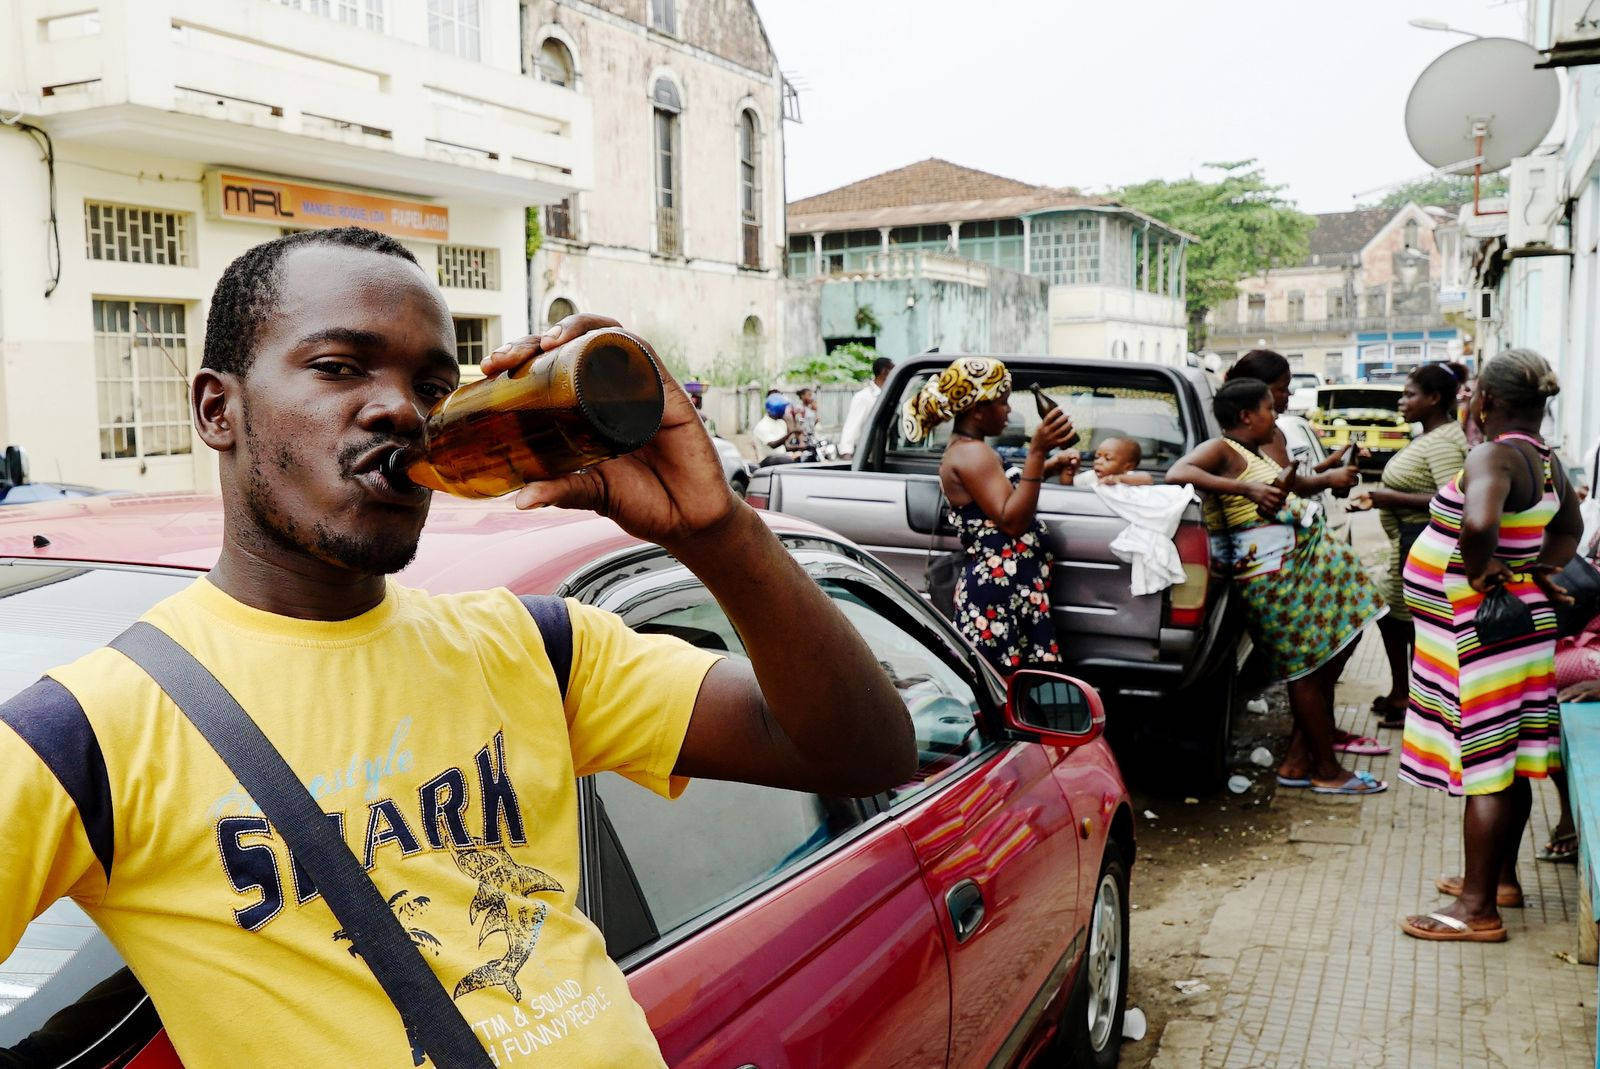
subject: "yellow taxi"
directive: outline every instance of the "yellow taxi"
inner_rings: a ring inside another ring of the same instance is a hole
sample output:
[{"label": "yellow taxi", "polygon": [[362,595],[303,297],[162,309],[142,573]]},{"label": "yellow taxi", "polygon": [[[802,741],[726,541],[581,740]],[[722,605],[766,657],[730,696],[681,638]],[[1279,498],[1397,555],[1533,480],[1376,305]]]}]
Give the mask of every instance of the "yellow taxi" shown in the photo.
[{"label": "yellow taxi", "polygon": [[1403,383],[1357,383],[1321,386],[1317,389],[1317,405],[1305,414],[1324,446],[1332,453],[1352,442],[1370,452],[1371,460],[1367,464],[1380,465],[1411,441],[1412,426],[1399,415],[1398,404],[1403,391]]}]

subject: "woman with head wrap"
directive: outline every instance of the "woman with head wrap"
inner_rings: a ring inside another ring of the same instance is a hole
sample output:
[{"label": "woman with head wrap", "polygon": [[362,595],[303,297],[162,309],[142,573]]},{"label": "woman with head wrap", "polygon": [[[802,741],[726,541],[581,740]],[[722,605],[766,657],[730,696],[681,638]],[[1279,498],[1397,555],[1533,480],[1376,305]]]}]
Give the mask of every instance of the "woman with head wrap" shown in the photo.
[{"label": "woman with head wrap", "polygon": [[1405,599],[1415,622],[1415,647],[1400,767],[1403,780],[1467,798],[1463,824],[1465,875],[1439,877],[1435,886],[1458,900],[1446,908],[1406,918],[1401,930],[1418,939],[1499,942],[1507,937],[1499,910],[1524,904],[1514,864],[1532,806],[1530,778],[1545,778],[1561,767],[1554,659],[1557,623],[1551,602],[1571,599],[1551,579],[1576,553],[1581,528],[1577,499],[1561,464],[1539,434],[1548,401],[1561,387],[1546,361],[1531,350],[1511,349],[1484,363],[1469,408],[1486,441],[1469,452],[1464,470],[1437,492],[1430,504],[1430,524],[1412,546],[1403,572]]},{"label": "woman with head wrap", "polygon": [[1073,434],[1070,419],[1057,407],[1034,431],[1020,479],[1015,485],[1006,477],[999,454],[984,440],[1005,430],[1010,412],[1011,375],[999,360],[968,357],[955,361],[906,403],[901,419],[905,438],[921,442],[938,424],[953,420],[951,438],[940,463],[940,482],[967,559],[955,589],[955,623],[964,636],[1003,674],[1031,664],[1060,661],[1050,616],[1051,556],[1036,511],[1041,482],[1064,463],[1050,458],[1051,449],[1065,446]]}]

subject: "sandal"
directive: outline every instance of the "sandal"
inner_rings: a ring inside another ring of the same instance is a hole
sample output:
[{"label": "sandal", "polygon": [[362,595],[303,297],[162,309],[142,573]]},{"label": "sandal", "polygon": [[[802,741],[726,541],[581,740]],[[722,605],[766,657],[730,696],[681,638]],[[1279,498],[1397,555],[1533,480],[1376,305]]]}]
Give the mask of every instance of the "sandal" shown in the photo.
[{"label": "sandal", "polygon": [[1276,776],[1276,783],[1281,788],[1300,789],[1312,787],[1312,781],[1308,778],[1297,778],[1285,777],[1280,774]]},{"label": "sandal", "polygon": [[1408,703],[1403,703],[1397,706],[1388,701],[1386,696],[1380,695],[1374,699],[1370,707],[1372,714],[1380,717],[1377,727],[1381,729],[1403,729]]},{"label": "sandal", "polygon": [[[1502,923],[1488,928],[1473,928],[1466,923],[1442,913],[1434,913],[1408,917],[1400,923],[1401,930],[1407,935],[1420,940],[1436,941],[1504,942],[1508,936]],[[1421,927],[1418,921],[1431,921],[1447,930]]]},{"label": "sandal", "polygon": [[1342,784],[1335,786],[1325,786],[1313,784],[1310,789],[1313,793],[1328,795],[1365,795],[1381,793],[1389,788],[1387,782],[1378,780],[1366,771],[1358,771],[1352,775]]},{"label": "sandal", "polygon": [[1575,863],[1578,853],[1578,833],[1574,831],[1553,837],[1535,854],[1537,860],[1558,863]]},{"label": "sandal", "polygon": [[[1497,908],[1521,908],[1525,906],[1524,895],[1520,888],[1497,887],[1496,900]],[[1443,894],[1458,898],[1462,895],[1464,881],[1463,876],[1438,876],[1435,881],[1436,888]]]},{"label": "sandal", "polygon": [[1393,749],[1389,746],[1381,743],[1375,738],[1367,736],[1351,736],[1345,739],[1333,743],[1332,748],[1335,752],[1340,752],[1362,756],[1382,756],[1390,754]]}]

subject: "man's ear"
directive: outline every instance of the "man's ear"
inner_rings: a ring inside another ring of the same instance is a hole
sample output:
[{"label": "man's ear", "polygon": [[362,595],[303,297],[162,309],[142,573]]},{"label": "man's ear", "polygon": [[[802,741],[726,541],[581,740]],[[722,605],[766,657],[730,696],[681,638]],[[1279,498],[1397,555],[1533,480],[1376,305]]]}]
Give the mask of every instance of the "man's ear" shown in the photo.
[{"label": "man's ear", "polygon": [[240,431],[240,379],[235,375],[203,367],[196,374],[191,385],[191,404],[196,430],[207,446],[218,452],[228,452],[236,445]]}]

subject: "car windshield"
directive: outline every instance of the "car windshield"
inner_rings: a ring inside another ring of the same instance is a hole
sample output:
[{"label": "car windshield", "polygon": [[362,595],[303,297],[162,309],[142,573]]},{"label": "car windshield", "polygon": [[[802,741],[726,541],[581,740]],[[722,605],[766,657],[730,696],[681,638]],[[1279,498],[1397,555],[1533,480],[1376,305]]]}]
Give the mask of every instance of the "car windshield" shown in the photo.
[{"label": "car windshield", "polygon": [[[1020,463],[1026,453],[1029,439],[1041,419],[1029,388],[1037,381],[1044,393],[1066,410],[1081,438],[1076,448],[1090,456],[1100,443],[1110,437],[1132,438],[1141,448],[1140,470],[1164,472],[1187,451],[1185,425],[1172,381],[1161,375],[1132,369],[1118,376],[1118,385],[1096,385],[1086,380],[1107,377],[1104,373],[1020,369],[1014,373],[1011,415],[1003,434],[991,440],[1007,463]],[[921,443],[910,443],[896,424],[890,450],[900,458],[913,456],[939,457],[950,438],[951,422],[945,422]],[[900,407],[938,371],[912,377],[902,392]]]},{"label": "car windshield", "polygon": [[1341,387],[1321,390],[1319,394],[1319,402],[1323,408],[1331,410],[1380,410],[1392,412],[1398,411],[1398,403],[1401,393],[1399,389],[1380,389],[1356,387]]},{"label": "car windshield", "polygon": [[[109,642],[156,603],[193,582],[193,574],[11,560],[0,562],[0,701],[11,698],[51,668],[73,660]],[[41,1027],[51,1014],[69,1004],[121,965],[86,915],[68,899],[52,905],[25,929],[16,950],[0,964],[0,1052],[9,1049]]]}]

